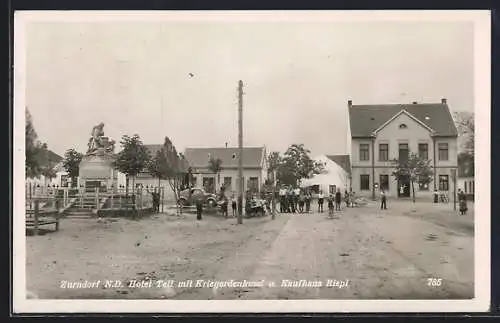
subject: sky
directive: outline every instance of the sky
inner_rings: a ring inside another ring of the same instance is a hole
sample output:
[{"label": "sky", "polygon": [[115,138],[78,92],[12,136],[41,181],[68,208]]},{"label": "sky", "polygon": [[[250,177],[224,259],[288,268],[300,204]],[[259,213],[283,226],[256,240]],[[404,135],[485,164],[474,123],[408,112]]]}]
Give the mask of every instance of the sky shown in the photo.
[{"label": "sky", "polygon": [[187,147],[238,146],[238,106],[237,85],[240,79],[244,84],[243,110],[244,146],[266,146],[268,151],[285,151],[290,144],[303,143],[314,155],[346,153],[347,101],[352,100],[354,104],[372,104],[424,102],[439,102],[446,97],[452,111],[474,111],[473,24],[465,22],[272,22],[195,22],[166,21],[144,22],[81,22],[30,22],[26,27],[26,105],[31,113],[40,141],[47,142],[50,149],[61,155],[70,147],[84,153],[93,126],[103,121],[105,135],[119,142],[122,135],[138,133],[145,144],[162,144],[165,136],[170,138],[180,152]]}]

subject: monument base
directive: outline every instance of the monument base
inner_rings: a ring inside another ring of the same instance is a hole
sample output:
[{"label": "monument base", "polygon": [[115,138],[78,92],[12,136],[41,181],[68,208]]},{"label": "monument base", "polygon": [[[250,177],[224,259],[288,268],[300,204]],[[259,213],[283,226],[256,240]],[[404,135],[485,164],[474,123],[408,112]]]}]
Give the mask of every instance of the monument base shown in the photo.
[{"label": "monument base", "polygon": [[112,164],[113,161],[111,156],[95,156],[84,156],[80,164],[79,169],[80,185],[92,190],[98,187],[104,190],[109,190],[112,186],[116,187],[117,181],[117,172],[113,169]]}]

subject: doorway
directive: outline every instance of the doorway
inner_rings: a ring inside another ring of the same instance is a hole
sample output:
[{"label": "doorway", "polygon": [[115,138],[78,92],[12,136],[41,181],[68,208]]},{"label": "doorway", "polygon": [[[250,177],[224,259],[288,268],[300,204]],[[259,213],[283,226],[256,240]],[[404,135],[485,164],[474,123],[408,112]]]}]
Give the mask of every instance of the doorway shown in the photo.
[{"label": "doorway", "polygon": [[410,182],[409,177],[405,178],[402,178],[398,180],[398,197],[405,198],[409,198],[410,196]]}]

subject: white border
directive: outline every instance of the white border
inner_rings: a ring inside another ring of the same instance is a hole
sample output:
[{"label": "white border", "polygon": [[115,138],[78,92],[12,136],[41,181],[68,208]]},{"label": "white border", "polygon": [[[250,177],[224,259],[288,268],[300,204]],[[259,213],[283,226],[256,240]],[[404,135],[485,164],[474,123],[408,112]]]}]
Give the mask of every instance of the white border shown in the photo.
[{"label": "white border", "polygon": [[[490,303],[490,100],[490,73],[491,59],[490,36],[490,11],[454,11],[271,11],[264,12],[252,11],[239,12],[233,11],[188,12],[152,11],[125,12],[113,11],[31,11],[15,12],[14,27],[14,122],[13,215],[14,248],[13,271],[13,312],[18,313],[49,313],[53,312],[70,313],[80,312],[93,313],[118,313],[127,312],[142,313],[225,312],[229,313],[244,312],[308,312],[325,313],[338,312],[481,312],[488,311]],[[278,300],[235,300],[231,301],[213,300],[208,301],[154,300],[25,300],[26,277],[25,258],[25,217],[20,215],[24,214],[25,178],[24,172],[25,156],[24,150],[25,96],[25,24],[35,21],[69,22],[80,21],[105,22],[114,21],[146,21],[152,21],[238,21],[252,22],[257,21],[307,21],[322,22],[413,21],[468,21],[474,23],[475,94],[474,103],[478,135],[476,139],[476,167],[475,258],[475,299],[471,300]]]}]

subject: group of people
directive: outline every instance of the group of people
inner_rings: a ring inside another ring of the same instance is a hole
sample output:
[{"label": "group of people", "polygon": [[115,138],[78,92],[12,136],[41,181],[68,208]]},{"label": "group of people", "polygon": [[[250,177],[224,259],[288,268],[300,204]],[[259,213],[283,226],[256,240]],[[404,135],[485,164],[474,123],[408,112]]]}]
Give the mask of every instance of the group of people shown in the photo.
[{"label": "group of people", "polygon": [[311,194],[309,192],[305,193],[298,188],[294,188],[290,186],[291,187],[284,187],[279,190],[279,195],[280,213],[294,213],[298,212],[303,213],[304,211],[304,205],[305,207],[305,212],[310,212],[310,205],[312,198]]},{"label": "group of people", "polygon": [[[279,192],[280,213],[307,213],[311,212],[311,204],[313,197],[310,190],[302,190],[299,188],[287,187],[283,187]],[[335,211],[340,211],[341,209],[343,199],[347,207],[354,206],[355,204],[355,199],[354,192],[345,190],[344,197],[339,188],[335,193],[331,193],[325,197],[323,191],[319,190],[317,197],[317,212],[321,213],[324,212],[324,204],[326,199],[330,215]]]},{"label": "group of people", "polygon": [[460,189],[459,188],[458,193],[459,209],[460,215],[464,215],[466,214],[468,210],[467,203],[467,197],[465,193]]}]

